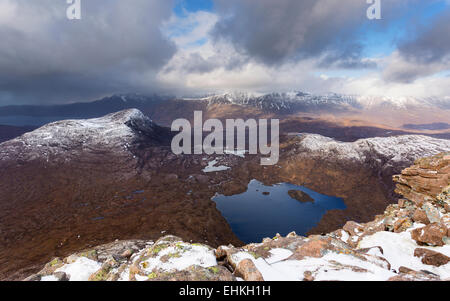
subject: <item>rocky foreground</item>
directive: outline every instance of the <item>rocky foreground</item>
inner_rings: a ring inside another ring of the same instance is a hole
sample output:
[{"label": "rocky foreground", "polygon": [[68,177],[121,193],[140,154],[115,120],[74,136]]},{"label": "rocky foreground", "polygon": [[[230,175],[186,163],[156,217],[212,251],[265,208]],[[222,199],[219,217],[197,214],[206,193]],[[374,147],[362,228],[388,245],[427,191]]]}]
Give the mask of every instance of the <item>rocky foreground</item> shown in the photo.
[{"label": "rocky foreground", "polygon": [[350,221],[341,229],[325,235],[304,237],[291,233],[285,237],[278,235],[273,238],[266,238],[260,243],[250,244],[240,248],[229,245],[214,249],[206,245],[184,241],[180,238],[170,235],[162,237],[155,242],[138,240],[118,241],[74,254],[63,259],[55,258],[38,273],[25,280],[57,281],[70,280],[112,281],[199,280],[222,281],[240,280],[253,281],[289,280],[308,281],[336,280],[429,281],[450,280],[450,152],[418,160],[413,166],[404,170],[402,174],[394,177],[397,187],[396,192],[404,196],[397,204],[388,206],[383,214],[376,216],[373,221],[363,224]]}]

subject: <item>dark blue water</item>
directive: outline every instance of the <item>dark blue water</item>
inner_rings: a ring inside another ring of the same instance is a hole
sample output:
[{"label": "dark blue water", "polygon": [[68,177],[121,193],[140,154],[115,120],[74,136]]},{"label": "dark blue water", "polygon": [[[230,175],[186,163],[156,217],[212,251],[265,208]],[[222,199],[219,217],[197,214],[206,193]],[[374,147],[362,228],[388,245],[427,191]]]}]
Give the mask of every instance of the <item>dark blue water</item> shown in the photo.
[{"label": "dark blue water", "polygon": [[[326,212],[332,209],[345,209],[346,207],[342,198],[320,194],[303,186],[299,186],[288,183],[282,183],[271,186],[266,186],[256,180],[252,180],[248,185],[248,190],[244,193],[231,196],[216,195],[213,199],[216,203],[218,208],[230,225],[234,233],[245,243],[260,242],[263,238],[268,237],[272,238],[278,233],[284,236],[293,231],[300,235],[304,235],[311,229],[316,226]],[[300,190],[306,193],[316,201],[314,202],[303,203],[290,197],[288,193],[289,190]],[[269,192],[269,195],[263,195],[263,192]]]}]

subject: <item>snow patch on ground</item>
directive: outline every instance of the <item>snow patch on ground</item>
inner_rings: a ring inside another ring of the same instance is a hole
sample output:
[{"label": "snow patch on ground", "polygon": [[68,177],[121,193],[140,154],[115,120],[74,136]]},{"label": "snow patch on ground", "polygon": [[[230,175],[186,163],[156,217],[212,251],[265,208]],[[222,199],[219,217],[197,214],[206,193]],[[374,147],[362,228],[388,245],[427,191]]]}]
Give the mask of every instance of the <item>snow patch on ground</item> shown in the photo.
[{"label": "snow patch on ground", "polygon": [[50,276],[45,276],[41,277],[40,281],[58,281],[58,279],[53,275],[48,275]]},{"label": "snow patch on ground", "polygon": [[394,272],[380,266],[381,262],[376,260],[372,261],[365,261],[349,254],[345,254],[329,253],[320,258],[315,258],[309,257],[302,260],[286,260],[292,253],[290,250],[280,248],[271,250],[272,256],[266,259],[262,258],[257,258],[246,252],[239,252],[232,255],[233,262],[237,265],[244,259],[249,259],[253,261],[256,267],[261,273],[265,281],[302,281],[304,278],[304,274],[307,270],[312,273],[315,280],[319,281],[330,280],[353,281],[384,281],[396,275]]},{"label": "snow patch on ground", "polygon": [[247,151],[245,150],[233,150],[235,151],[229,150],[224,150],[224,153],[228,155],[232,155],[237,156],[243,158],[245,158],[245,155]]},{"label": "snow patch on ground", "polygon": [[64,272],[70,277],[70,281],[88,281],[90,276],[101,268],[101,264],[96,261],[83,257],[79,257],[76,261],[70,264],[67,264],[62,267],[57,269],[55,272]]},{"label": "snow patch on ground", "polygon": [[208,163],[208,167],[207,165],[202,171],[205,173],[216,172],[225,171],[230,169],[230,167],[224,166],[223,165],[219,166],[215,166],[218,162],[217,160],[213,160]]},{"label": "snow patch on ground", "polygon": [[289,257],[293,254],[293,252],[289,250],[281,248],[278,248],[270,250],[270,252],[272,255],[272,256],[266,259],[266,262],[270,264],[287,259]]},{"label": "snow patch on ground", "polygon": [[441,247],[437,247],[419,246],[411,237],[411,230],[418,227],[418,223],[413,228],[408,231],[399,233],[387,232],[378,232],[370,236],[364,237],[359,243],[358,247],[363,248],[378,246],[382,247],[384,254],[378,256],[382,256],[391,263],[392,268],[398,271],[399,267],[403,266],[417,271],[426,270],[438,275],[443,279],[450,278],[450,263],[447,264],[440,267],[435,267],[430,265],[426,265],[422,263],[420,258],[414,256],[414,250],[417,248],[426,248],[443,254],[450,257],[450,245],[446,245]]},{"label": "snow patch on ground", "polygon": [[[213,250],[211,250],[204,246],[198,245],[192,245],[184,243],[180,243],[175,247],[169,247],[160,251],[157,256],[148,259],[140,263],[140,264],[144,271],[150,273],[155,269],[166,271],[181,271],[193,265],[197,265],[206,268],[216,266],[217,264],[216,258]],[[165,256],[169,257],[165,263],[161,259]]]}]

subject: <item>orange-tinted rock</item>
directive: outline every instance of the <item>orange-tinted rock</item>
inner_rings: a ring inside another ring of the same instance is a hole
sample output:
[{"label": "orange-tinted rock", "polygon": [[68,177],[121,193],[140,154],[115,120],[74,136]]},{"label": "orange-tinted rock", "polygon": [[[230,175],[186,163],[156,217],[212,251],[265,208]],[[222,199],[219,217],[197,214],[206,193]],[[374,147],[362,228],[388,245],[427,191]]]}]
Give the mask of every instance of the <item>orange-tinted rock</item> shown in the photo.
[{"label": "orange-tinted rock", "polygon": [[235,275],[247,281],[264,281],[264,279],[261,273],[256,267],[252,260],[248,259],[243,259],[245,260],[240,261],[235,271]]},{"label": "orange-tinted rock", "polygon": [[432,265],[438,267],[446,264],[450,262],[450,257],[447,256],[438,252],[432,250],[421,248],[417,248],[414,252],[414,256],[421,258],[422,263],[429,265]]},{"label": "orange-tinted rock", "polygon": [[351,236],[360,235],[363,233],[364,229],[362,225],[353,221],[349,221],[344,225],[343,229],[349,233],[350,233]]},{"label": "orange-tinted rock", "polygon": [[412,218],[414,222],[421,223],[427,225],[431,222],[429,221],[425,211],[421,209],[416,209]]},{"label": "orange-tinted rock", "polygon": [[437,201],[437,197],[449,183],[450,163],[449,156],[446,154],[441,154],[434,156],[417,160],[414,165],[402,171],[401,175],[392,177],[397,184],[395,192],[412,201],[417,205],[420,205],[425,202],[430,201],[434,202]]},{"label": "orange-tinted rock", "polygon": [[329,245],[327,241],[323,240],[311,240],[313,241],[309,241],[301,246],[297,248],[293,256],[291,256],[291,259],[295,259],[300,260],[306,257],[312,257],[319,258],[323,256],[324,254],[323,252],[327,249],[328,245]]},{"label": "orange-tinted rock", "polygon": [[412,226],[412,220],[408,217],[404,217],[406,218],[401,218],[397,220],[394,224],[394,232],[398,233],[403,232]]},{"label": "orange-tinted rock", "polygon": [[443,238],[447,235],[447,228],[437,223],[433,223],[421,228],[416,229],[411,232],[411,237],[419,244],[426,244],[434,246],[444,246]]}]

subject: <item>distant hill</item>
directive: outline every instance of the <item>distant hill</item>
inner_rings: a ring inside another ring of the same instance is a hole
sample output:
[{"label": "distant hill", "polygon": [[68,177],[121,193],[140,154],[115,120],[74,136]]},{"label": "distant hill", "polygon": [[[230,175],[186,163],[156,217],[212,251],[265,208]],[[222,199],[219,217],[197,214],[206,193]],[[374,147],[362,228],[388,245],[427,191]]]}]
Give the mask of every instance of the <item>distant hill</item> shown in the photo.
[{"label": "distant hill", "polygon": [[431,123],[429,124],[407,124],[403,125],[403,128],[413,130],[445,130],[450,129],[450,124],[446,123]]},{"label": "distant hill", "polygon": [[27,126],[22,127],[10,126],[0,125],[0,143],[17,137],[27,132],[29,132],[35,129],[35,127]]}]

